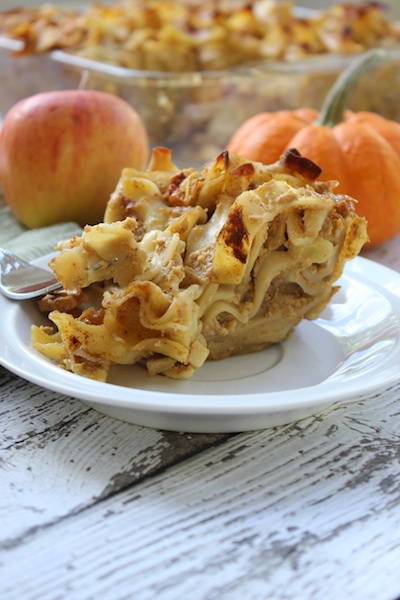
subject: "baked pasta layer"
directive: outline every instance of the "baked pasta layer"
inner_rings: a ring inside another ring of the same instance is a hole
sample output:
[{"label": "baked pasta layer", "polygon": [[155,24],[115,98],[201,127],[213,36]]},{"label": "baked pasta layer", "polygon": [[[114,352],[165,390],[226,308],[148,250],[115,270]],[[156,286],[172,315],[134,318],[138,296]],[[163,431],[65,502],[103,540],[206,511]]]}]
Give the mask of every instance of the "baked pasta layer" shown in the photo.
[{"label": "baked pasta layer", "polygon": [[105,382],[111,364],[144,364],[151,375],[160,374],[179,379],[189,378],[208,359],[222,359],[234,354],[254,352],[286,339],[301,319],[316,319],[338,289],[335,283],[342,273],[345,262],[357,255],[367,239],[365,220],[357,215],[352,198],[334,194],[335,182],[315,182],[321,169],[294,150],[289,150],[278,163],[268,166],[224,153],[198,171],[191,168],[180,170],[173,164],[169,149],[155,148],[147,172],[128,168],[123,171],[118,184],[107,205],[104,222],[84,228],[82,235],[59,244],[58,253],[50,265],[65,289],[42,298],[38,307],[47,314],[54,327],[32,327],[32,344],[36,349],[68,370]]},{"label": "baked pasta layer", "polygon": [[138,70],[191,72],[222,69],[274,60],[291,61],[322,54],[352,54],[362,52],[371,47],[388,47],[399,46],[399,23],[390,21],[383,4],[373,1],[357,3],[341,2],[309,16],[296,14],[293,0],[187,0],[179,2],[160,0],[118,0],[110,5],[94,1],[80,11],[45,3],[32,8],[20,7],[0,12],[0,34],[20,41],[23,45],[22,53],[44,53],[58,48],[86,58]]}]

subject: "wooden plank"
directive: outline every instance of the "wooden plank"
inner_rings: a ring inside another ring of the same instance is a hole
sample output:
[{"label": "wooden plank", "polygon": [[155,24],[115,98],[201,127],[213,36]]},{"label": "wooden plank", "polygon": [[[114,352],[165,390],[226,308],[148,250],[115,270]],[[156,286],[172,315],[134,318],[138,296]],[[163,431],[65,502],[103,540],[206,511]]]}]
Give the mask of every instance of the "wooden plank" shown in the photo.
[{"label": "wooden plank", "polygon": [[[400,591],[398,568],[400,561],[400,418],[399,403],[400,385],[389,390],[346,404],[336,405],[320,415],[288,426],[230,437],[224,443],[91,506],[31,532],[29,536],[11,541],[0,554],[3,570],[1,588],[3,597],[48,600],[57,598],[148,599],[172,600],[189,596],[194,599],[315,599],[362,598],[366,600],[392,600]],[[61,478],[42,493],[47,503],[67,489]],[[101,479],[102,469],[94,464],[89,477]],[[77,467],[81,486],[85,476],[83,460]],[[59,464],[62,452],[52,466]]]},{"label": "wooden plank", "polygon": [[106,417],[77,400],[45,390],[13,376],[4,369],[0,369],[0,436],[1,440],[0,485],[0,543],[7,544],[11,540],[26,535],[27,531],[54,521],[89,506],[103,498],[110,496],[140,480],[204,449],[227,437],[223,435],[193,435],[158,431],[125,423]]},{"label": "wooden plank", "polygon": [[88,407],[82,403],[67,396],[61,395],[29,383],[21,378],[15,376],[0,365],[0,450],[8,448],[13,444],[20,443],[31,437],[42,433],[49,429],[62,427],[63,423],[70,421],[89,411]]}]

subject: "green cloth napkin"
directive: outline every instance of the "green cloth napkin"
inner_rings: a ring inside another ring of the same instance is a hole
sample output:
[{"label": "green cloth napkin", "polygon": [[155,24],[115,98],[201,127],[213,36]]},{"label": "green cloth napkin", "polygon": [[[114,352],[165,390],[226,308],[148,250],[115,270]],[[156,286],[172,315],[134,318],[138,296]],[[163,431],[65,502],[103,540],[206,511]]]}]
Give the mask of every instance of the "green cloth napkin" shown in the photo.
[{"label": "green cloth napkin", "polygon": [[58,242],[68,239],[75,235],[81,235],[82,229],[78,224],[71,222],[62,223],[46,227],[31,230],[26,228],[18,222],[11,213],[0,192],[0,246],[7,248],[26,260],[31,260],[47,254],[53,252]]}]

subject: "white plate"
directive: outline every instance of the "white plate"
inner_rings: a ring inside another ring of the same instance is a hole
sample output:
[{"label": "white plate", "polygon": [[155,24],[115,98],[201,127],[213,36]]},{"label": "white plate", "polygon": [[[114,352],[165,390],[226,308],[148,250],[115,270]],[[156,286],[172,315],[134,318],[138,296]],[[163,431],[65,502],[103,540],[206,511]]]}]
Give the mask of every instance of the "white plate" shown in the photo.
[{"label": "white plate", "polygon": [[[341,288],[319,320],[301,322],[288,341],[259,353],[206,363],[189,381],[174,381],[161,376],[150,378],[142,367],[112,367],[108,384],[96,382],[60,369],[30,347],[30,325],[40,320],[34,302],[16,302],[0,297],[0,364],[25,379],[38,385],[76,398],[112,417],[136,424],[168,430],[209,433],[255,430],[292,422],[311,415],[336,402],[351,399],[391,384],[400,378],[400,274],[360,256],[348,264],[340,281]],[[35,264],[48,264],[46,257]]]}]

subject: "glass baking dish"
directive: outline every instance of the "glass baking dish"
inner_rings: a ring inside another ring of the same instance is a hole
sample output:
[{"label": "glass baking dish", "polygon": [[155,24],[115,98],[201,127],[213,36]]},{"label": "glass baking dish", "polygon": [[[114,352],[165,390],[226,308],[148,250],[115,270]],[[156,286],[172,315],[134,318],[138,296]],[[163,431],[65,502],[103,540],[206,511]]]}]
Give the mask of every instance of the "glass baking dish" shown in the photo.
[{"label": "glass baking dish", "polygon": [[[326,55],[310,56],[303,60],[287,63],[272,60],[256,66],[213,71],[203,71],[187,73],[140,71],[91,60],[57,50],[45,54],[19,55],[20,41],[0,37],[0,71],[2,78],[0,89],[0,117],[4,116],[11,106],[21,99],[41,91],[82,88],[108,91],[121,97],[133,105],[141,116],[148,130],[151,146],[164,146],[172,149],[175,163],[180,167],[193,166],[198,167],[224,149],[231,136],[244,120],[261,111],[273,111],[303,107],[320,108],[327,93],[335,79],[351,60],[351,56]],[[351,97],[349,109],[375,111],[387,118],[400,121],[400,48],[388,50],[388,59],[359,81]]]}]

